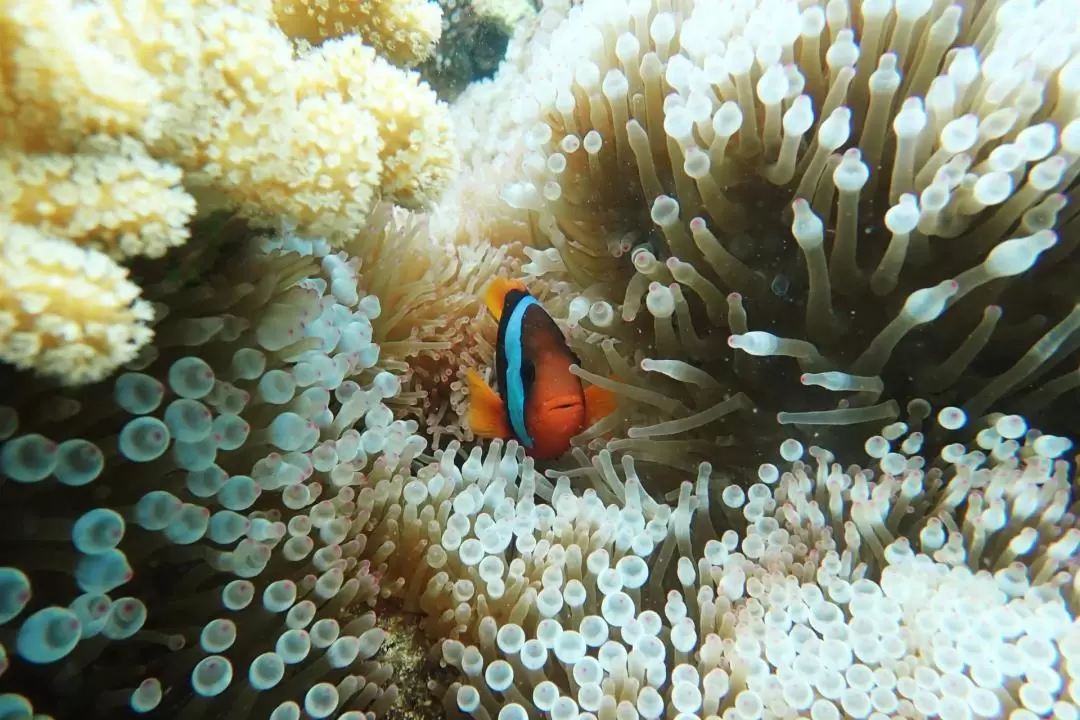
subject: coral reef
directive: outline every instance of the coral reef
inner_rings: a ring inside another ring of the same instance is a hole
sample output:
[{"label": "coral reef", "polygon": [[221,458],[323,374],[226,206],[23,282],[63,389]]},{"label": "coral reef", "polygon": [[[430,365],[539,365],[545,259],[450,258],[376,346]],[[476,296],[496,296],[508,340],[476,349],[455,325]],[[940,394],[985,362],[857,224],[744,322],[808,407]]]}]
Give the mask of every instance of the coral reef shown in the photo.
[{"label": "coral reef", "polygon": [[[1066,0],[961,3],[872,0],[549,0],[536,19],[518,26],[496,77],[470,87],[447,114],[426,89],[375,52],[418,53],[432,33],[397,36],[392,23],[357,29],[358,18],[407,16],[414,3],[0,1],[0,124],[7,177],[0,181],[0,334],[9,364],[0,372],[0,718],[197,717],[627,720],[1076,718],[1080,713],[1080,506],[1074,502],[1076,420],[1060,410],[1080,381],[1075,283],[1080,94],[1077,19]],[[498,275],[522,276],[570,334],[586,378],[620,393],[619,411],[578,438],[568,464],[536,465],[515,441],[477,444],[461,421],[467,399],[457,373],[490,363],[494,325],[480,307],[483,287]],[[36,368],[82,387],[65,387],[19,368]],[[446,186],[431,212],[416,211]]]},{"label": "coral reef", "polygon": [[[356,234],[379,197],[415,208],[430,205],[452,177],[457,164],[446,109],[416,74],[396,67],[363,42],[368,39],[391,56],[419,62],[438,36],[438,7],[424,3],[381,3],[353,16],[346,28],[332,22],[338,36],[314,48],[297,49],[275,21],[275,8],[286,18],[285,31],[304,37],[294,3],[159,0],[136,5],[108,0],[84,3],[5,0],[0,6],[2,84],[0,96],[0,217],[60,242],[53,253],[73,266],[87,263],[78,247],[98,249],[111,258],[106,276],[124,279],[124,272],[115,262],[135,256],[159,257],[188,239],[186,224],[195,215],[223,207],[234,209],[256,224],[272,228],[288,227],[337,242]],[[63,323],[33,321],[35,306],[63,306],[5,285],[0,358],[46,371],[63,381],[77,383],[104,377],[148,340],[139,311],[126,313],[127,326],[107,334],[76,304],[67,304]],[[68,341],[95,352],[71,353],[69,364],[49,349]],[[349,34],[367,20],[378,30],[364,35]],[[120,313],[110,321],[114,326],[126,317]]]},{"label": "coral reef", "polygon": [[[526,272],[559,286],[551,307],[574,329],[588,379],[617,391],[624,401],[619,413],[581,438],[582,445],[609,431],[615,438],[602,446],[692,473],[698,461],[720,456],[745,465],[786,424],[836,444],[866,436],[861,424],[893,420],[913,398],[963,406],[974,417],[996,408],[1033,413],[1047,410],[1077,382],[1072,366],[1080,343],[1078,297],[1070,277],[1080,234],[1075,208],[1080,151],[1075,14],[1063,3],[867,3],[858,11],[847,3],[597,2],[546,4],[527,49],[492,81],[470,89],[454,109],[467,159],[497,152],[518,171],[502,193],[532,235]],[[1076,432],[1070,412],[1045,415],[1056,428]]]}]

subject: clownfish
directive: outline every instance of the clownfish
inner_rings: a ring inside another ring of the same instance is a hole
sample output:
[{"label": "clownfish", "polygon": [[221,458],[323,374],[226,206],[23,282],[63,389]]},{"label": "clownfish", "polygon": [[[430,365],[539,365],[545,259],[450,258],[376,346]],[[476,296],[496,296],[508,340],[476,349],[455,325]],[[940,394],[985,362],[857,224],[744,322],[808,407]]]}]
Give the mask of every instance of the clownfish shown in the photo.
[{"label": "clownfish", "polygon": [[469,393],[468,423],[478,437],[515,439],[524,446],[527,454],[539,460],[558,458],[570,448],[570,439],[615,409],[614,394],[595,386],[583,387],[581,380],[569,371],[570,365],[582,363],[568,346],[564,335],[550,315],[520,282],[498,278],[491,283],[485,295],[486,306],[498,324],[496,355],[496,392],[473,368],[466,371]]}]

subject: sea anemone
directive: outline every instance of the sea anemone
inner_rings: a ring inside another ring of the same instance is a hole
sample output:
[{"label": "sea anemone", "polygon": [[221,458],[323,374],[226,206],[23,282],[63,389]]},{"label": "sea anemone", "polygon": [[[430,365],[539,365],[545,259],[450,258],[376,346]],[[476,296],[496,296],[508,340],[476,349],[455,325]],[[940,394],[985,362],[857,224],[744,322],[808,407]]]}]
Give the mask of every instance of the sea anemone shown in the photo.
[{"label": "sea anemone", "polygon": [[6,672],[41,711],[64,717],[85,706],[108,716],[122,708],[192,718],[220,707],[287,718],[302,707],[312,717],[327,717],[338,708],[383,713],[397,698],[391,668],[374,658],[385,636],[371,607],[404,584],[379,570],[394,546],[369,540],[367,518],[380,505],[374,487],[408,468],[425,447],[415,421],[396,420],[385,402],[398,395],[400,380],[378,366],[379,346],[372,341],[372,321],[382,313],[379,298],[359,291],[354,265],[321,244],[237,237],[237,225],[215,218],[202,224],[168,269],[152,264],[143,279],[154,305],[156,341],[111,380],[61,392],[38,383],[8,384],[0,461],[4,482],[2,599]]},{"label": "sea anemone", "polygon": [[[380,348],[380,366],[398,374],[403,391],[388,402],[399,418],[416,420],[434,449],[443,446],[446,440],[472,441],[473,435],[464,422],[467,396],[460,377],[464,369],[492,363],[496,327],[483,307],[483,289],[494,277],[518,273],[520,252],[513,242],[498,247],[480,234],[473,235],[462,228],[462,219],[431,218],[383,203],[373,213],[367,229],[345,247],[355,268],[378,268],[377,272],[363,273],[362,290],[380,299],[385,309],[372,325],[373,338]],[[463,192],[459,183],[452,192]]]},{"label": "sea anemone", "polygon": [[1070,364],[1080,343],[1080,306],[1067,278],[1080,231],[1075,212],[1065,210],[1080,166],[1076,17],[1066,2],[958,4],[919,2],[695,2],[589,0],[577,6],[549,2],[529,47],[486,87],[467,94],[455,112],[474,148],[495,140],[519,174],[501,193],[532,233],[526,272],[560,286],[549,307],[564,320],[585,363],[580,376],[620,394],[620,411],[578,439],[583,444],[613,432],[605,447],[690,471],[702,459],[746,462],[785,425],[813,434],[864,436],[854,425],[895,419],[913,398],[962,406],[975,419],[993,408],[1038,413],[1057,428],[1075,429],[1069,414],[1055,411],[1054,402],[1078,384]]},{"label": "sea anemone", "polygon": [[[1058,458],[1072,443],[1033,431],[1017,415],[997,418],[997,438],[982,437],[984,452],[952,443],[937,457],[922,454],[923,434],[963,428],[964,414],[957,408],[943,408],[935,420],[918,425],[894,423],[866,443],[878,460],[867,467],[843,466],[832,452],[788,438],[757,471],[758,481],[746,491],[701,465],[694,483],[682,483],[674,509],[644,490],[631,455],[623,455],[621,475],[603,450],[591,478],[593,487],[579,493],[565,475],[552,486],[532,473],[527,459],[517,480],[513,443],[499,461],[496,446],[477,476],[455,503],[441,546],[428,551],[429,562],[441,568],[441,602],[433,581],[419,603],[428,614],[460,602],[454,616],[474,623],[469,633],[442,643],[442,660],[465,676],[444,694],[448,717],[460,710],[479,720],[524,718],[547,712],[552,717],[692,718],[851,717],[1035,718],[1053,712],[1071,716],[1080,701],[1072,676],[1079,638],[1074,618],[1078,599],[1072,567],[1080,538],[1075,516],[1066,512],[1072,467]],[[435,477],[440,488],[449,468],[445,457]],[[482,501],[483,509],[470,524],[468,516]],[[508,558],[503,547],[512,538],[514,553]]]}]

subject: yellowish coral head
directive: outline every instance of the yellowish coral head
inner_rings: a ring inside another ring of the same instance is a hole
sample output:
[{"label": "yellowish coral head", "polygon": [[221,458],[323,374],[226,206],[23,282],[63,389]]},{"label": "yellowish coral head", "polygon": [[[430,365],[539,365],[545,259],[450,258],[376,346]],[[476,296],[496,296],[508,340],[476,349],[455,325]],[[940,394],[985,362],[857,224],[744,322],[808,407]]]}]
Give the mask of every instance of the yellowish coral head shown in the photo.
[{"label": "yellowish coral head", "polygon": [[65,240],[45,236],[33,228],[13,223],[4,217],[0,223],[0,358],[20,368],[32,368],[68,384],[79,384],[102,379],[120,365],[134,358],[139,349],[151,340],[153,333],[146,325],[153,315],[150,305],[139,298],[139,288],[128,279],[126,270],[98,251],[80,248]]},{"label": "yellowish coral head", "polygon": [[393,63],[406,67],[416,66],[430,55],[441,35],[442,12],[438,4],[424,0],[317,0],[274,0],[274,8],[279,26],[293,39],[317,44],[327,39],[354,33],[363,37],[368,44]]},{"label": "yellowish coral head", "polygon": [[401,70],[380,57],[358,35],[325,42],[299,60],[301,96],[336,93],[346,100],[369,112],[375,118],[382,143],[380,154],[383,166],[379,184],[385,197],[400,205],[414,209],[431,205],[442,193],[457,173],[459,161],[453,138],[453,129],[447,106],[438,101],[434,92],[415,72]]},{"label": "yellowish coral head", "polygon": [[78,3],[71,0],[45,0],[41,2],[0,2],[0,142],[27,150],[67,150],[85,136],[93,133],[128,134],[154,136],[159,132],[161,81],[141,65],[133,47],[112,33],[117,13],[110,3]]},{"label": "yellowish coral head", "polygon": [[0,211],[19,224],[35,226],[44,232],[103,252],[116,259],[134,256],[160,257],[170,248],[185,243],[189,235],[187,224],[195,212],[195,201],[180,185],[182,173],[178,167],[152,159],[138,140],[127,138],[117,141],[99,134],[79,146],[79,152],[72,154],[29,154],[13,150],[0,150]]}]

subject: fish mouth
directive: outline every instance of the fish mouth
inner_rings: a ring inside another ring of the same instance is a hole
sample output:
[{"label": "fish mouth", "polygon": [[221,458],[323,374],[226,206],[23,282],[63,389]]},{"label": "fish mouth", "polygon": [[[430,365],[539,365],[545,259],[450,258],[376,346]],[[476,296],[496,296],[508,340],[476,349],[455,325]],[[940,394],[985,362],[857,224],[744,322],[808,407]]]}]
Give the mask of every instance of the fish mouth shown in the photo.
[{"label": "fish mouth", "polygon": [[544,410],[549,411],[564,410],[581,408],[583,404],[580,399],[571,397],[557,398],[544,403]]}]

